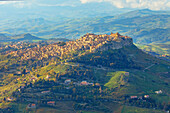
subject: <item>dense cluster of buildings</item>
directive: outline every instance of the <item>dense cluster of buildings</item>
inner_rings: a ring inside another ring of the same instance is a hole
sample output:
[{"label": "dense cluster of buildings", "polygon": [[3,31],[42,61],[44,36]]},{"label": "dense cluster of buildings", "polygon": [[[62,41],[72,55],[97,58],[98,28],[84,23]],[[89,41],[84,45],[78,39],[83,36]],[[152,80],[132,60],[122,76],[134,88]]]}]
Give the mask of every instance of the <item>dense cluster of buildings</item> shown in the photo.
[{"label": "dense cluster of buildings", "polygon": [[60,45],[57,43],[50,44],[42,47],[38,46],[37,46],[33,48],[28,48],[27,50],[21,51],[23,50],[17,51],[12,51],[11,54],[13,54],[15,56],[21,56],[21,60],[34,59],[42,60],[43,58],[47,58],[55,56],[62,58],[65,54],[65,56],[69,55],[70,56],[75,51],[85,51],[94,52],[97,50],[103,50],[108,49],[103,46],[109,44],[110,44],[112,49],[117,49],[122,48],[122,47],[127,45],[132,44],[132,38],[131,38],[127,36],[123,36],[118,33],[112,33],[109,35],[106,34],[102,35],[97,35],[88,33],[82,37],[81,38],[74,41],[70,41],[65,43],[64,45]]}]

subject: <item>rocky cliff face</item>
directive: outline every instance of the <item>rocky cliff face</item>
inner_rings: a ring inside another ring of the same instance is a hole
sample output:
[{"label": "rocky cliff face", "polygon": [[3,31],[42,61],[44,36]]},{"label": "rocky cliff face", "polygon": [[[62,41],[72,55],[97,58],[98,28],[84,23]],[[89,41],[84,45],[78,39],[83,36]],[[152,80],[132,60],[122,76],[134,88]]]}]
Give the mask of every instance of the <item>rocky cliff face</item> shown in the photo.
[{"label": "rocky cliff face", "polygon": [[125,36],[123,36],[118,33],[111,33],[111,35],[105,35],[107,34],[101,35],[89,34],[89,33],[85,35],[84,34],[84,38],[83,36],[80,40],[83,40],[84,44],[85,43],[89,42],[91,44],[90,49],[91,52],[100,51],[105,51],[109,49],[118,49],[122,48],[126,46],[130,46],[133,45],[133,41],[131,37]]},{"label": "rocky cliff face", "polygon": [[109,49],[120,49],[126,46],[134,45],[133,44],[132,38],[130,38],[128,39],[119,41],[115,41],[107,42],[105,44],[96,50],[102,51],[105,51]]}]

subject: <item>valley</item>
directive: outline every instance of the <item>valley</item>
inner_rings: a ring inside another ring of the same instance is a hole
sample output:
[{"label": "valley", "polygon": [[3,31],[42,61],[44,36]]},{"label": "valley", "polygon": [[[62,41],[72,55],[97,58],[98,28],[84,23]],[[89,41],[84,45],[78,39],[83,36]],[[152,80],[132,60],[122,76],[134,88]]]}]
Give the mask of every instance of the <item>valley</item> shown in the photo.
[{"label": "valley", "polygon": [[32,34],[34,36],[45,39],[55,38],[59,38],[76,39],[82,36],[87,33],[104,34],[108,34],[112,32],[118,32],[124,35],[128,36],[133,37],[134,43],[142,44],[159,43],[165,43],[169,42],[170,22],[170,15],[169,11],[155,11],[147,9],[140,9],[142,10],[137,10],[124,13],[115,15],[117,13],[110,13],[109,16],[104,16],[106,15],[95,17],[80,17],[73,19],[58,19],[61,21],[51,20],[47,19],[49,18],[35,18],[19,20],[17,22],[13,21],[5,22],[0,22],[0,33],[7,36],[19,35],[23,34],[28,33]]},{"label": "valley", "polygon": [[165,44],[152,44],[144,45],[136,44],[136,46],[137,46],[141,49],[149,54],[150,54],[161,59],[163,59],[169,61],[170,59],[170,50],[169,52],[170,48],[170,47],[168,43],[163,43]]}]

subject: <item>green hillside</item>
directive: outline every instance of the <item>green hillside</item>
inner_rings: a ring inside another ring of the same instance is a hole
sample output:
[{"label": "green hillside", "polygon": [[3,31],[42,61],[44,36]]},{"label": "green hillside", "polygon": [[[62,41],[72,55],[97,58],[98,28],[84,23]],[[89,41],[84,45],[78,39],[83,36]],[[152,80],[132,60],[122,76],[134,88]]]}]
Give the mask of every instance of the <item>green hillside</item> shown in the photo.
[{"label": "green hillside", "polygon": [[[0,57],[0,112],[31,112],[35,113],[44,112],[94,112],[100,113],[123,112],[144,112],[148,113],[153,112],[161,112],[169,110],[169,96],[170,92],[169,83],[170,81],[169,76],[170,70],[169,72],[170,63],[147,54],[133,45],[130,37],[125,37],[117,33],[109,35],[104,35],[106,40],[99,40],[100,36],[92,34],[87,34],[78,40],[66,42],[64,44],[56,43],[46,45],[46,42],[30,43],[29,49],[21,49],[28,45],[28,42],[24,42],[20,45],[22,48],[17,49],[18,53],[14,51],[11,54],[11,50],[6,50],[5,52],[1,52]],[[109,41],[102,46],[96,46],[96,51],[92,51],[91,44],[83,50],[84,46],[79,46],[83,44],[87,45],[91,39],[98,40],[93,42],[98,45],[104,42],[108,39]],[[68,50],[67,48],[72,47],[73,49],[64,54],[59,54],[63,49]],[[120,44],[115,46],[119,47],[119,49],[111,49],[118,43]],[[57,56],[51,54],[58,51]],[[37,108],[29,108],[34,105]],[[157,93],[154,91],[161,91],[161,93]],[[121,48],[121,43],[125,44]],[[74,45],[79,43],[80,45],[76,46]],[[84,42],[83,37],[86,39]],[[78,49],[74,48],[82,47]]]},{"label": "green hillside", "polygon": [[136,46],[137,46],[144,51],[152,55],[166,60],[170,61],[170,45],[167,43],[163,44],[152,44],[146,45],[136,44]]},{"label": "green hillside", "polygon": [[88,65],[88,64],[95,65],[95,66],[100,65],[113,68],[123,68],[121,69],[128,68],[143,69],[147,66],[151,65],[160,61],[161,60],[157,59],[156,58],[145,53],[136,47],[137,46],[131,45],[133,46],[128,46],[123,48],[114,50],[114,51],[110,49],[111,50],[100,52],[100,51],[95,53],[91,53],[87,54],[84,56],[83,55],[74,60],[77,62],[84,63]]},{"label": "green hillside", "polygon": [[126,72],[120,71],[121,72],[110,73],[109,72],[107,76],[112,76],[112,77],[109,81],[109,82],[105,84],[105,86],[110,88],[114,88],[122,86],[124,86],[128,81],[129,76],[128,78],[129,74],[129,72],[128,75],[126,75],[124,74],[128,72]]},{"label": "green hillside", "polygon": [[168,44],[155,44],[143,45],[137,44],[138,47],[143,50],[147,52],[154,52],[161,55],[170,55],[170,45]]}]

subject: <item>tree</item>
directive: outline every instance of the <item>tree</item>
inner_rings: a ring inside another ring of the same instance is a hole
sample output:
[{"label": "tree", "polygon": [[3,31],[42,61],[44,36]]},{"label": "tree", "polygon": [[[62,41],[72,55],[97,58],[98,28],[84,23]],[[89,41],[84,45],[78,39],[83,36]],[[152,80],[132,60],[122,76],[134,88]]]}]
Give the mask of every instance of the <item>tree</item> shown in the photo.
[{"label": "tree", "polygon": [[32,69],[33,72],[35,70],[33,66]]},{"label": "tree", "polygon": [[79,98],[78,94],[76,97],[76,100],[80,99]]},{"label": "tree", "polygon": [[85,101],[86,100],[86,96],[83,96],[83,100]]},{"label": "tree", "polygon": [[15,75],[13,74],[9,74],[10,77],[13,77]]},{"label": "tree", "polygon": [[6,101],[6,100],[5,96],[3,100]]},{"label": "tree", "polygon": [[73,88],[72,90],[75,95],[76,92],[76,88]]}]

